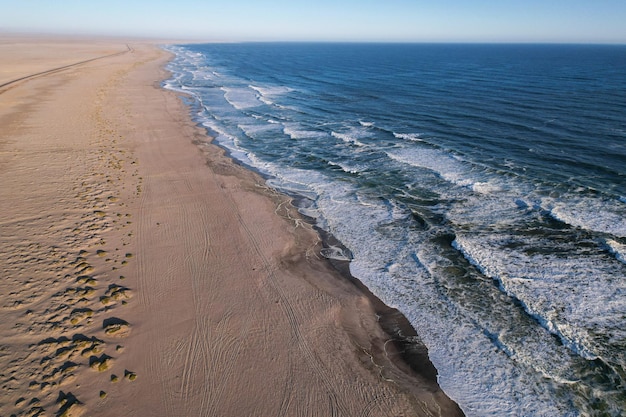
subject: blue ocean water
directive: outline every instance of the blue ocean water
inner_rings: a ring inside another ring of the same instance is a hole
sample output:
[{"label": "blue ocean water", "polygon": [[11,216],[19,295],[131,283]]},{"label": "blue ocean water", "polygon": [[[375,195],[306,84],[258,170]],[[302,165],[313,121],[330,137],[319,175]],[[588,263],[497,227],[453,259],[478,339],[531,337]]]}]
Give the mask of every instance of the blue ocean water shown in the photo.
[{"label": "blue ocean water", "polygon": [[626,46],[564,45],[304,44],[222,44],[167,46],[175,55],[168,68],[173,73],[164,86],[190,95],[195,117],[235,159],[265,174],[271,187],[296,196],[301,211],[335,236],[349,249],[329,248],[324,255],[351,260],[351,271],[387,304],[401,310],[418,332],[439,372],[439,383],[469,416],[620,416],[626,411]]}]

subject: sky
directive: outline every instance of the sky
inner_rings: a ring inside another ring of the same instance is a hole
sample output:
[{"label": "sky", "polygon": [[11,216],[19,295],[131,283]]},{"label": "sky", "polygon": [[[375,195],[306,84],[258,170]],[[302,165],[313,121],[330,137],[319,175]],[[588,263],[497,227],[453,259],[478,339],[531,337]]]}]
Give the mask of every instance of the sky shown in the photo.
[{"label": "sky", "polygon": [[90,35],[104,35],[214,41],[328,41],[435,42],[557,42],[580,43],[626,43],[626,0],[371,0],[154,0],[0,0],[0,32],[24,32]]}]

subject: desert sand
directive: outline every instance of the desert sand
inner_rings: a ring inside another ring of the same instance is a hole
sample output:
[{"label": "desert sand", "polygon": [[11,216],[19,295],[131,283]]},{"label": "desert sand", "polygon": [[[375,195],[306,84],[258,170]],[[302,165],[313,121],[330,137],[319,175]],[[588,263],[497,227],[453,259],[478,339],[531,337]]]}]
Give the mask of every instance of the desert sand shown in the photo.
[{"label": "desert sand", "polygon": [[408,331],[393,312],[318,255],[323,244],[311,226],[300,218],[288,199],[268,188],[261,177],[231,162],[192,121],[180,97],[161,88],[159,82],[168,76],[163,68],[170,56],[153,44],[109,40],[53,40],[7,37],[0,39],[0,343],[0,416],[451,416],[463,415],[459,409],[437,386],[436,373],[419,343],[406,347],[414,352],[406,361],[392,329]]}]

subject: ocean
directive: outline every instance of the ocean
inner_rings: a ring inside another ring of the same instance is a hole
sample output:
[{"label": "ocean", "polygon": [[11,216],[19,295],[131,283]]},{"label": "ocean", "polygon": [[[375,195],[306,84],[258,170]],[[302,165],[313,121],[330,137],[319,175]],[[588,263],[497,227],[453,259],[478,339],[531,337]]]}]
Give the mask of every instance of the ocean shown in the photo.
[{"label": "ocean", "polygon": [[324,249],[324,257],[350,260],[350,271],[384,302],[404,313],[428,348],[442,388],[470,416],[622,416],[626,411],[626,46],[561,45],[233,43],[165,46],[175,56],[168,67],[172,75],[163,86],[184,93],[194,117],[235,160],[263,174],[269,186],[294,197],[300,211],[345,245]]}]

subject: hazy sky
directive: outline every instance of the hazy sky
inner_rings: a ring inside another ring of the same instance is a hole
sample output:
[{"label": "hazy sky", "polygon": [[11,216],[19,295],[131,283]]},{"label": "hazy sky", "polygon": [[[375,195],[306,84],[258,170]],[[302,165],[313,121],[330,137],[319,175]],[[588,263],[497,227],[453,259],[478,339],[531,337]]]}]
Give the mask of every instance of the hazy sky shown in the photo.
[{"label": "hazy sky", "polygon": [[40,32],[94,34],[237,41],[288,40],[382,41],[577,42],[626,43],[626,0],[289,0],[169,0],[0,0],[0,31]]}]

